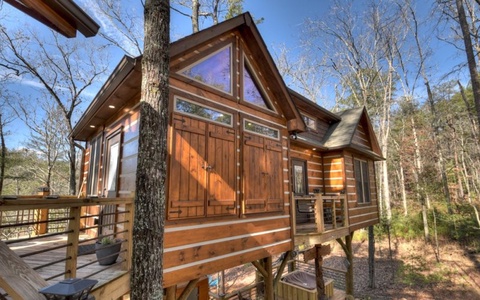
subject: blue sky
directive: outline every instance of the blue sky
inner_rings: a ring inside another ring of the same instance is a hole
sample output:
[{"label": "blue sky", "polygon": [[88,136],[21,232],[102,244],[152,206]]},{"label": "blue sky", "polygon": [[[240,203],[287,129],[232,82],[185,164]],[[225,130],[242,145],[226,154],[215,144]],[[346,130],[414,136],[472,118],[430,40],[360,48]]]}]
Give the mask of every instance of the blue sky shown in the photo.
[{"label": "blue sky", "polygon": [[[323,19],[329,12],[329,8],[333,1],[325,0],[244,0],[244,10],[250,12],[255,19],[264,18],[263,22],[257,26],[267,46],[272,54],[280,45],[284,45],[292,51],[298,49],[299,38],[302,34],[302,25],[306,18]],[[43,25],[19,12],[13,9],[8,4],[4,3],[0,11],[0,23],[13,28],[30,24],[43,30],[47,30]],[[191,23],[189,19],[175,12],[171,12],[171,19],[172,39],[177,39],[191,33]],[[435,49],[442,49],[436,53],[438,64],[432,67],[441,69],[450,67],[453,62],[464,59],[455,55],[452,47],[440,42]],[[16,147],[27,138],[21,122],[16,122],[9,128],[12,133],[8,138],[7,143],[8,147]],[[110,63],[110,71],[101,78],[93,88],[87,91],[87,96],[92,98],[124,54],[118,50],[112,52]],[[21,82],[17,82],[19,91],[21,91],[26,95],[33,95],[38,92],[38,83],[24,78]],[[130,10],[142,13],[142,7],[135,1],[124,1]],[[80,7],[85,8],[95,4],[95,0],[74,0]],[[428,11],[430,5],[424,4],[419,8],[424,11]],[[97,20],[100,25],[107,26],[102,20]],[[209,25],[203,24],[202,29]]]}]

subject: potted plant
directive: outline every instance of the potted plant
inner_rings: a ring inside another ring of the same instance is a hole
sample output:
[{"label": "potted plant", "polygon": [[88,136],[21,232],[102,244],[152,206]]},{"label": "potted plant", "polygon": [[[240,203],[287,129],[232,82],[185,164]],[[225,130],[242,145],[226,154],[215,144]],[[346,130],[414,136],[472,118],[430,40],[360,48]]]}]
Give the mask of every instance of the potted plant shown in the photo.
[{"label": "potted plant", "polygon": [[104,237],[95,243],[95,247],[97,260],[100,265],[110,265],[116,262],[120,252],[121,248],[121,240],[115,239],[111,237]]}]

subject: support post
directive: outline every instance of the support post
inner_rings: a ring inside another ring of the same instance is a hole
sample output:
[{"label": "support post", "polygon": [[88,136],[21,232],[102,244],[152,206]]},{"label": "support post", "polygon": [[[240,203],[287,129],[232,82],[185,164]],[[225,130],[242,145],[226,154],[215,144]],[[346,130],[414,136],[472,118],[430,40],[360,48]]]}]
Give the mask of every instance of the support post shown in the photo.
[{"label": "support post", "polygon": [[66,271],[65,278],[75,278],[76,276],[77,263],[78,251],[79,233],[80,225],[80,217],[81,207],[70,207],[70,219],[68,225],[68,230],[73,232],[68,233],[67,242],[68,245],[66,249],[66,258],[70,257],[65,264],[65,273]]},{"label": "support post", "polygon": [[320,300],[324,299],[323,295],[325,294],[325,285],[323,275],[323,259],[321,251],[322,249],[322,245],[320,244],[316,244],[315,247],[316,254],[315,255],[315,269],[316,281],[317,295],[317,299]]},{"label": "support post", "polygon": [[374,287],[375,289],[375,246],[374,231],[374,227],[369,225],[368,230],[368,242],[369,240],[368,249],[368,256],[369,276],[369,287],[373,289]]},{"label": "support post", "polygon": [[273,281],[274,281],[273,274],[273,265],[272,256],[268,256],[268,257],[264,259],[264,265],[267,276],[264,280],[265,284],[265,299],[268,300],[274,300],[274,296]]},{"label": "support post", "polygon": [[176,300],[176,285],[172,285],[174,286],[167,287],[166,290],[166,300]]},{"label": "support post", "polygon": [[344,251],[348,264],[346,278],[346,294],[349,295],[353,295],[353,260],[352,241],[354,232],[353,232],[346,236],[345,237],[345,243],[341,238],[337,238],[336,240],[340,245]]}]

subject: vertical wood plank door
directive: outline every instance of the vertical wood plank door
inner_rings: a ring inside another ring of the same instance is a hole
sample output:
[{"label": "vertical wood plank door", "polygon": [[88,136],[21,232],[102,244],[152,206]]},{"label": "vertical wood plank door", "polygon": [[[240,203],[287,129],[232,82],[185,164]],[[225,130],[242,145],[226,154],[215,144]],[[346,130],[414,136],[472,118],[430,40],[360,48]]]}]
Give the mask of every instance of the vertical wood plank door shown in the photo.
[{"label": "vertical wood plank door", "polygon": [[283,189],[282,146],[280,141],[248,133],[244,133],[243,144],[243,154],[244,156],[243,163],[245,213],[255,213],[262,212],[279,211],[283,210]]},{"label": "vertical wood plank door", "polygon": [[208,150],[207,153],[208,170],[207,181],[207,198],[208,202],[207,211],[207,216],[224,215],[234,215],[237,213],[236,204],[236,173],[235,140],[235,131],[231,128],[226,127],[210,123],[208,126],[209,130],[207,145]]},{"label": "vertical wood plank door", "polygon": [[207,180],[206,159],[206,137],[207,123],[203,121],[197,120],[183,115],[173,114],[172,147],[170,166],[169,195],[168,220],[179,219],[205,216],[205,208]]},{"label": "vertical wood plank door", "polygon": [[265,144],[265,155],[266,162],[265,164],[266,170],[265,172],[269,175],[266,177],[268,190],[267,207],[267,211],[279,211],[283,210],[283,173],[282,160],[283,162],[282,153],[282,145],[280,141],[266,139]]},{"label": "vertical wood plank door", "polygon": [[245,213],[251,213],[266,212],[267,187],[265,160],[264,142],[265,138],[254,134],[244,133],[243,136],[243,182],[245,209]]}]

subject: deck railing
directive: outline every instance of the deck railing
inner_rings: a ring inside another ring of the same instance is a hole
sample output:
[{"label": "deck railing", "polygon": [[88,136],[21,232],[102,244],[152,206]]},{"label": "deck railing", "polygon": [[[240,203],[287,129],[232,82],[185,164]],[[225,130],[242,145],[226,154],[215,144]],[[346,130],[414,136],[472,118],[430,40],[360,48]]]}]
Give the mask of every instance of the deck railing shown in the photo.
[{"label": "deck railing", "polygon": [[300,234],[323,233],[332,230],[348,227],[348,221],[346,197],[340,194],[328,195],[315,194],[313,195],[298,197],[294,197],[295,221],[295,234]]},{"label": "deck railing", "polygon": [[[133,198],[80,198],[65,196],[58,197],[54,196],[43,197],[32,196],[30,197],[0,197],[0,239],[4,242],[48,282],[53,284],[66,278],[90,278],[99,280],[99,286],[129,272],[130,264],[133,216]],[[107,266],[101,265],[95,255],[96,250],[94,244],[104,237],[110,237],[122,244],[116,263]]]}]

